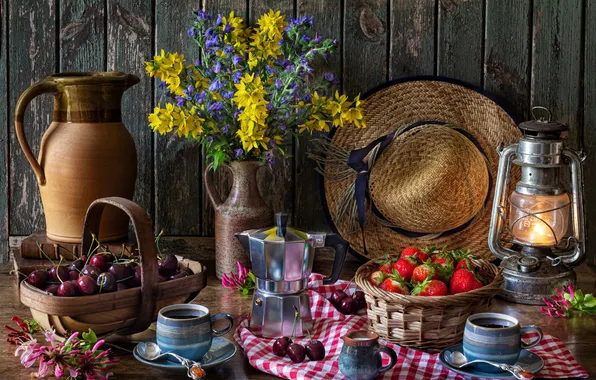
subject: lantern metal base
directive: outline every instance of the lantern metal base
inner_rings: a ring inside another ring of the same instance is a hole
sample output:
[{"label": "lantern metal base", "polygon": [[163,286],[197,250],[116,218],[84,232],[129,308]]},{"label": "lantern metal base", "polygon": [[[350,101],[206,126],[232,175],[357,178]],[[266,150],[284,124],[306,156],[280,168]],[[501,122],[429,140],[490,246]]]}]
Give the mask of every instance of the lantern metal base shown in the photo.
[{"label": "lantern metal base", "polygon": [[556,288],[561,289],[568,285],[574,285],[576,281],[576,275],[573,270],[563,265],[553,267],[548,259],[539,258],[537,267],[530,272],[524,273],[525,268],[520,267],[519,256],[511,256],[502,261],[501,266],[503,269],[504,282],[500,296],[506,300],[516,303],[538,305],[544,304],[543,298],[553,295]]}]

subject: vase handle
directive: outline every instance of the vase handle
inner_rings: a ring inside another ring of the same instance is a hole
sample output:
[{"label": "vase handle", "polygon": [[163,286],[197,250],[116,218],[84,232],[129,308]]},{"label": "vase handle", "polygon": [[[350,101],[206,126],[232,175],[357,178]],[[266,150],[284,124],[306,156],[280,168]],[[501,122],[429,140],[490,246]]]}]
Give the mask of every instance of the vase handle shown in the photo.
[{"label": "vase handle", "polygon": [[[213,162],[210,162],[207,166],[204,173],[204,178],[205,188],[208,195],[214,207],[214,208],[218,208],[223,202],[221,196],[219,192],[216,188],[213,182],[213,176],[209,174],[213,166]],[[221,163],[220,166],[231,170],[230,166],[225,163]]]},{"label": "vase handle", "polygon": [[57,91],[57,87],[54,81],[46,78],[25,90],[19,98],[16,105],[15,114],[15,126],[17,139],[38,180],[40,186],[45,185],[46,179],[43,169],[34,155],[27,141],[24,131],[23,123],[25,110],[30,102],[36,97],[42,94],[51,92],[55,93]]}]

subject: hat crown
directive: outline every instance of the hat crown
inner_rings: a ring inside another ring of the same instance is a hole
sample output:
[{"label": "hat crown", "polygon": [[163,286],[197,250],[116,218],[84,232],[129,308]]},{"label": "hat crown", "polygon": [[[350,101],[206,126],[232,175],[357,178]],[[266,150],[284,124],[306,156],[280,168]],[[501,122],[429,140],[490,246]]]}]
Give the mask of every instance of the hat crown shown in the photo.
[{"label": "hat crown", "polygon": [[457,130],[448,126],[430,125],[422,125],[397,137],[387,149],[377,160],[370,175],[369,190],[370,196],[375,206],[385,219],[395,226],[405,230],[420,233],[441,233],[461,226],[475,217],[482,209],[488,194],[489,184],[489,176],[485,158],[469,137]]}]

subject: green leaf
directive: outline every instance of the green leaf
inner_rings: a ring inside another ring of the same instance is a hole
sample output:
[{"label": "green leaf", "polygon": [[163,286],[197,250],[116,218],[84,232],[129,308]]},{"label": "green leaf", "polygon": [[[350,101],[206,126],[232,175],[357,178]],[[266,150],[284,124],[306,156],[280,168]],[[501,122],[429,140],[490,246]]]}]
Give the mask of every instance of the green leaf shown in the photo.
[{"label": "green leaf", "polygon": [[88,332],[86,333],[82,333],[83,340],[87,343],[93,344],[97,342],[98,340],[97,336],[96,335],[93,330],[89,328]]},{"label": "green leaf", "polygon": [[590,309],[592,308],[596,308],[596,298],[591,294],[586,294],[583,301],[583,307],[586,308]]}]

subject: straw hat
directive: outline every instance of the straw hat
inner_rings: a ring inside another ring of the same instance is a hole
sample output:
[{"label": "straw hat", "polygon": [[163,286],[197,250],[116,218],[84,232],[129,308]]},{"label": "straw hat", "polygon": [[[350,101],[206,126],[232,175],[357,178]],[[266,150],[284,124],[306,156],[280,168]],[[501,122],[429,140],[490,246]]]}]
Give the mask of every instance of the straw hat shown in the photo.
[{"label": "straw hat", "polygon": [[355,254],[368,258],[376,258],[388,253],[395,253],[410,245],[469,249],[486,259],[492,257],[487,244],[492,198],[499,158],[496,148],[501,144],[509,144],[518,140],[521,134],[514,120],[492,99],[462,84],[433,77],[389,83],[369,94],[364,105],[368,129],[340,128],[333,130],[327,141],[318,141],[323,153],[318,156],[319,170],[323,176],[322,198],[324,211],[332,228],[346,240]]}]

